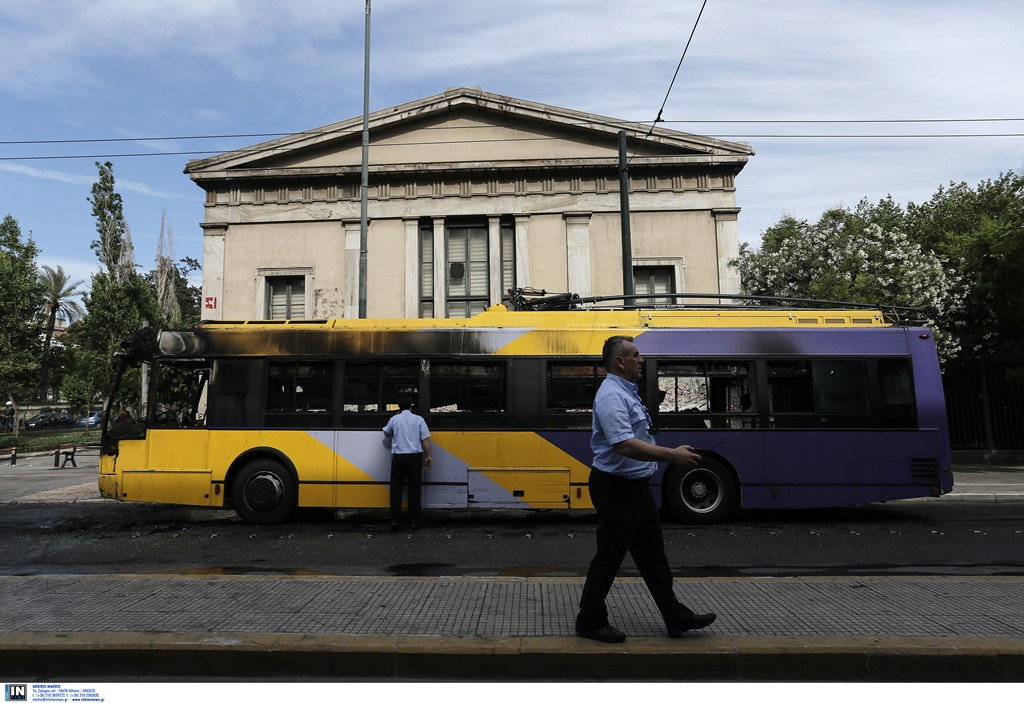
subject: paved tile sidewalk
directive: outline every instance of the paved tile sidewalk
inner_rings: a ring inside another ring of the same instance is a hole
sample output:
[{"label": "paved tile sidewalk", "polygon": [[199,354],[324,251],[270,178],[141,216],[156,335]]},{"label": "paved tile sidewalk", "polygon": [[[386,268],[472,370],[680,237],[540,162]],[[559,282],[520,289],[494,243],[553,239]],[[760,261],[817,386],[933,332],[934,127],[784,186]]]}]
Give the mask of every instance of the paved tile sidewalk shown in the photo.
[{"label": "paved tile sidewalk", "polygon": [[[0,632],[302,633],[368,636],[521,637],[574,635],[573,624],[583,579],[437,577],[410,578],[231,576],[6,576],[0,577]],[[717,612],[720,618],[706,633],[736,637],[797,636],[980,637],[1024,638],[1024,577],[807,577],[772,578],[676,579],[679,598],[696,610]],[[613,623],[633,637],[664,637],[661,620],[641,579],[619,578],[608,599]]]}]

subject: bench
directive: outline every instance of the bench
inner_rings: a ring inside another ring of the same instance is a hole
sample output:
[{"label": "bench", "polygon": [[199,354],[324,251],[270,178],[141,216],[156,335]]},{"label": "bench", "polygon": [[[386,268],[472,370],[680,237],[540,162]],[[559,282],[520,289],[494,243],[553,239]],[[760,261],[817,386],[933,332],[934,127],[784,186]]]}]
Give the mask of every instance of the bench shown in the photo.
[{"label": "bench", "polygon": [[0,461],[9,457],[10,465],[16,465],[17,459],[17,452],[16,447],[11,447],[7,448],[0,448]]},{"label": "bench", "polygon": [[[77,444],[60,444],[54,453],[54,468],[64,468],[69,461],[73,467],[78,468],[75,459],[75,455],[77,448]],[[61,456],[63,456],[63,461],[61,464]]]}]

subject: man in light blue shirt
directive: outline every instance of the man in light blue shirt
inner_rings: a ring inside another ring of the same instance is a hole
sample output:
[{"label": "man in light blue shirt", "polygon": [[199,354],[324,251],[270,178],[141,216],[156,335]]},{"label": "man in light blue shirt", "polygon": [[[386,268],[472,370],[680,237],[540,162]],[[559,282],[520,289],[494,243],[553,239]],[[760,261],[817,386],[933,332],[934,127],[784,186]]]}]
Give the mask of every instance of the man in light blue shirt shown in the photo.
[{"label": "man in light blue shirt", "polygon": [[590,565],[580,602],[580,611],[576,620],[576,633],[582,637],[613,643],[625,641],[625,634],[609,624],[605,600],[626,553],[630,553],[661,613],[670,637],[679,637],[687,631],[707,627],[717,618],[714,614],[697,614],[679,602],[673,591],[671,570],[665,553],[661,525],[648,481],[658,468],[658,462],[670,462],[685,467],[695,467],[701,459],[688,444],[673,448],[657,446],[652,436],[653,423],[636,387],[643,374],[643,360],[631,336],[614,336],[605,341],[602,356],[608,375],[595,395],[591,445],[595,456],[589,482],[590,495],[597,512],[597,551]]},{"label": "man in light blue shirt", "polygon": [[431,449],[429,440],[430,434],[425,421],[422,417],[411,412],[413,400],[411,395],[403,394],[398,401],[400,412],[392,417],[383,429],[384,436],[391,444],[392,461],[391,465],[390,494],[391,528],[398,531],[400,524],[399,519],[401,514],[403,485],[408,483],[408,495],[409,513],[412,529],[419,529],[419,517],[421,506],[421,493],[422,471],[424,466],[429,470],[432,465]]}]

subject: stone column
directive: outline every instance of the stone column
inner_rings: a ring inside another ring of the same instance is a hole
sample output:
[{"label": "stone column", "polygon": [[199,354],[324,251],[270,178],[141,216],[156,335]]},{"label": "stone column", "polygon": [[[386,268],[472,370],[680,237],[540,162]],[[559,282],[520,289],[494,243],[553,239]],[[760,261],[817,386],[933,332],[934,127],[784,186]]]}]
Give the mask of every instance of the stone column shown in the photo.
[{"label": "stone column", "polygon": [[444,217],[433,218],[434,279],[433,284],[434,318],[447,317],[447,257],[445,237]]},{"label": "stone column", "polygon": [[405,293],[404,316],[408,318],[419,318],[419,285],[420,277],[419,254],[419,222],[417,218],[404,219],[405,229]]},{"label": "stone column", "polygon": [[492,216],[488,218],[488,278],[489,286],[488,305],[495,305],[501,303],[502,295],[501,238],[500,217]]},{"label": "stone column", "polygon": [[359,267],[361,228],[361,221],[343,221],[345,237],[345,271],[344,294],[344,314],[346,318],[355,319],[359,317]]},{"label": "stone column", "polygon": [[223,320],[224,294],[225,239],[228,226],[224,224],[202,224],[203,234],[203,253],[201,319],[214,320]]},{"label": "stone column", "polygon": [[739,271],[735,266],[730,266],[729,262],[739,256],[738,229],[738,220],[739,208],[712,209],[711,213],[715,220],[716,234],[719,287],[719,293],[739,293],[741,286]]},{"label": "stone column", "polygon": [[567,213],[563,215],[566,225],[567,261],[567,278],[568,292],[577,294],[582,297],[592,296],[592,285],[591,252],[589,225],[591,213],[585,213]]},{"label": "stone column", "polygon": [[523,288],[530,286],[529,243],[529,215],[516,215],[515,220],[515,254],[516,276],[516,286]]}]

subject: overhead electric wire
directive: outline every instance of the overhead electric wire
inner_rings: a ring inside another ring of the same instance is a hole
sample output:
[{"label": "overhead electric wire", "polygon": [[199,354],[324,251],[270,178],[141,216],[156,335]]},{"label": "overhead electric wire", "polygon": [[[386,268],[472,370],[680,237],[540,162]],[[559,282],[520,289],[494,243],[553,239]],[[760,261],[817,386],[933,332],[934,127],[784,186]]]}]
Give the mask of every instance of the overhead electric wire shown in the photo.
[{"label": "overhead electric wire", "polygon": [[[1010,133],[953,133],[931,134],[721,134],[699,135],[713,139],[908,139],[1006,138],[1024,137],[1024,132]],[[168,156],[191,156],[214,155],[231,153],[241,155],[248,151],[255,152],[261,150],[254,147],[247,147],[236,150],[178,151],[93,154],[70,154],[15,156],[0,156],[0,161],[29,161],[79,159],[99,159]],[[525,137],[521,138],[473,140],[456,140],[440,142],[399,142],[374,145],[374,148],[460,144],[481,144],[555,140],[555,137]],[[100,142],[114,140],[94,140]]]},{"label": "overhead electric wire", "polygon": [[[906,124],[1024,122],[1024,117],[976,117],[972,118],[841,119],[719,119],[659,120],[667,124],[799,124]],[[301,134],[314,135],[316,130],[305,132],[224,134],[104,138],[8,140],[0,140],[1,146],[29,145],[166,141],[186,141],[193,140],[296,136]],[[460,125],[458,126],[435,126],[422,128],[426,130],[452,130],[491,129],[493,125]],[[578,124],[606,124],[608,120],[573,120]],[[632,124],[646,124],[648,121],[632,121]]]},{"label": "overhead electric wire", "polygon": [[689,37],[685,46],[670,84],[662,104],[654,121],[655,124],[662,121],[662,115],[678,75],[695,32],[707,3],[707,0],[704,1],[692,28]]},{"label": "overhead electric wire", "polygon": [[[653,123],[644,139],[648,138],[652,135],[655,128],[662,119],[662,115],[686,55],[688,49],[691,43],[700,20],[708,0],[704,0],[682,53],[662,104]],[[627,165],[636,155],[635,150],[633,154],[627,161]]]}]

